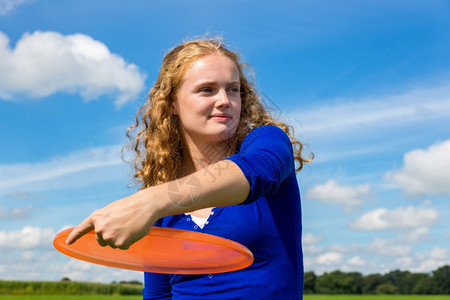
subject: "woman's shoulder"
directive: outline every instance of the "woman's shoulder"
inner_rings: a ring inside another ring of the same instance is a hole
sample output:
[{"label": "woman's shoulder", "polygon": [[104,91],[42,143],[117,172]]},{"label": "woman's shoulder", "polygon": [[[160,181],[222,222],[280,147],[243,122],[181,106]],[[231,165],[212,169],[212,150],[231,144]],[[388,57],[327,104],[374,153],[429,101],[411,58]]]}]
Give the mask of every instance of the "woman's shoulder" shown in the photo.
[{"label": "woman's shoulder", "polygon": [[280,128],[274,125],[264,125],[254,129],[248,134],[244,140],[244,142],[248,142],[253,141],[259,138],[263,138],[264,140],[277,139],[281,139],[290,142],[290,140],[287,134]]},{"label": "woman's shoulder", "polygon": [[283,129],[275,125],[269,124],[265,125],[263,125],[256,128],[252,131],[255,131],[270,132],[282,134],[286,135],[286,134]]}]

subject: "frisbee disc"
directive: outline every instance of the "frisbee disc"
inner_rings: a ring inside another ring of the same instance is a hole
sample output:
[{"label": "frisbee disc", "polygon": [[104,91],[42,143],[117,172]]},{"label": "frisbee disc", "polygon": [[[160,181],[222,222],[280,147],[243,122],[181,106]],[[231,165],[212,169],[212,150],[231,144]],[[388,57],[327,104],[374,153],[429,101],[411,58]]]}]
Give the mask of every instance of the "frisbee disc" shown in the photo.
[{"label": "frisbee disc", "polygon": [[66,243],[67,237],[74,228],[70,228],[63,230],[56,235],[53,242],[54,247],[59,251],[71,257],[81,260],[110,267],[139,271],[170,274],[206,274],[226,272],[242,269],[253,263],[253,256],[250,250],[244,246],[231,240],[203,233],[170,228],[152,227],[146,236],[133,244],[126,250],[115,249],[108,246],[103,247],[98,244],[94,230],[89,232],[70,245]]}]

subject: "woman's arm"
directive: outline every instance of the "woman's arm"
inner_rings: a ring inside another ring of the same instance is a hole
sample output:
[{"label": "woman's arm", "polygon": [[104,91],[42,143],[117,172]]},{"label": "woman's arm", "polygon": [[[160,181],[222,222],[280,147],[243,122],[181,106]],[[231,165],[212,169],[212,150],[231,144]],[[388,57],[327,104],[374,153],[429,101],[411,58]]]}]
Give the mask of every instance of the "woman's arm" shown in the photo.
[{"label": "woman's arm", "polygon": [[108,245],[114,248],[127,249],[135,242],[139,240],[147,234],[153,224],[162,217],[196,210],[201,208],[227,206],[239,204],[245,201],[250,190],[249,183],[242,171],[233,161],[225,160],[216,163],[185,177],[166,183],[144,189],[130,196],[116,201],[94,212],[72,231],[67,240],[67,244],[73,244],[78,238],[95,229],[97,240],[102,247]]}]

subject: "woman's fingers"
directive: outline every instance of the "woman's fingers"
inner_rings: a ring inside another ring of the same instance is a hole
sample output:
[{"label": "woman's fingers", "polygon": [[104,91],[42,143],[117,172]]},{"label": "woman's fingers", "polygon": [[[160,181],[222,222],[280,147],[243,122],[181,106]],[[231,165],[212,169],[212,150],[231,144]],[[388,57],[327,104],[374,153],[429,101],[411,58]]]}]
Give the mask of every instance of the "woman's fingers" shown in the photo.
[{"label": "woman's fingers", "polygon": [[107,244],[104,240],[101,234],[100,233],[96,233],[96,239],[99,245],[103,247],[107,246]]},{"label": "woman's fingers", "polygon": [[90,218],[87,218],[75,228],[74,229],[69,235],[66,241],[67,244],[72,244],[81,237],[94,229],[94,225],[91,220]]},{"label": "woman's fingers", "polygon": [[68,245],[75,243],[79,238],[93,230],[96,230],[96,233],[96,239],[99,245],[103,247],[108,246],[114,248],[118,248],[123,250],[127,250],[133,242],[130,233],[122,232],[116,232],[115,234],[111,234],[111,232],[105,232],[102,230],[97,230],[95,225],[92,219],[93,219],[92,215],[86,219],[77,226],[73,230],[69,235],[66,241]]},{"label": "woman's fingers", "polygon": [[100,246],[108,246],[125,250],[129,248],[132,244],[142,238],[147,233],[157,217],[154,212],[154,207],[148,204],[151,197],[142,197],[143,193],[138,193],[111,203],[100,209],[95,211],[87,218],[82,222],[71,232],[66,240],[67,244],[74,244],[79,238],[95,229],[96,239]]},{"label": "woman's fingers", "polygon": [[[128,241],[126,238],[118,236],[115,239],[111,238],[105,238],[104,234],[100,232],[99,232],[97,233],[96,234],[96,239],[100,246],[105,247],[105,246],[109,246],[114,249],[118,248],[122,250],[127,250],[133,242]],[[127,238],[130,239],[131,237]]]}]

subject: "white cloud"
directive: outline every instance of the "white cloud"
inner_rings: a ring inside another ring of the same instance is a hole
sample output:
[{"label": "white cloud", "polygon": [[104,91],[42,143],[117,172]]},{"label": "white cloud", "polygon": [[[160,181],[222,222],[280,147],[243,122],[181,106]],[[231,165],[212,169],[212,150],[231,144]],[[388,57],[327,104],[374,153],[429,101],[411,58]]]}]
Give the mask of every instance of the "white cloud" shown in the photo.
[{"label": "white cloud", "polygon": [[358,246],[356,244],[350,245],[346,245],[334,244],[327,247],[328,250],[333,252],[348,253],[353,253],[355,252],[355,248],[353,248]]},{"label": "white cloud", "polygon": [[8,209],[0,206],[0,220],[11,219],[21,219],[30,217],[30,211],[32,210],[32,206],[28,206],[24,208],[16,208]]},{"label": "white cloud", "polygon": [[304,245],[303,248],[303,253],[306,255],[315,255],[320,254],[323,250],[323,248],[322,247],[318,247],[314,245]]},{"label": "white cloud", "polygon": [[118,282],[123,280],[127,281],[134,280],[143,281],[143,277],[142,273],[134,271],[112,268],[107,267],[78,260],[67,256],[59,252],[51,246],[53,248],[45,249],[24,249],[22,252],[17,249],[0,249],[2,254],[0,257],[0,278],[8,280],[49,280],[56,281],[66,277],[72,280],[110,283],[114,281]]},{"label": "white cloud", "polygon": [[401,186],[406,193],[413,196],[428,195],[441,195],[450,194],[450,140],[430,146],[427,150],[419,149],[406,153],[404,157],[404,167],[400,170],[386,173],[386,179],[390,180]]},{"label": "white cloud", "polygon": [[422,207],[416,208],[412,206],[400,207],[393,210],[389,210],[385,208],[381,208],[370,211],[364,214],[356,220],[349,224],[349,228],[356,230],[376,230],[399,229],[404,229],[415,228],[433,225],[438,221],[439,215],[438,211],[433,208],[426,208]]},{"label": "white cloud", "polygon": [[410,254],[412,249],[410,245],[398,243],[397,241],[393,240],[376,237],[371,243],[362,247],[365,253],[373,253],[386,256],[404,256]]},{"label": "white cloud", "polygon": [[406,269],[411,268],[411,266],[415,263],[415,259],[410,256],[401,256],[403,257],[396,258],[394,261],[396,267],[400,269]]},{"label": "white cloud", "polygon": [[117,146],[109,146],[105,147],[92,148],[82,151],[71,153],[66,156],[56,157],[48,161],[37,163],[21,163],[0,165],[0,190],[10,194],[19,188],[28,187],[33,183],[38,183],[48,181],[53,181],[57,178],[71,174],[98,168],[112,166],[124,165],[120,155],[121,147]]},{"label": "white cloud", "polygon": [[309,199],[314,199],[321,202],[328,204],[332,204],[341,205],[344,211],[351,212],[359,208],[364,202],[368,198],[372,195],[372,193],[369,184],[365,184],[354,186],[347,186],[338,184],[335,180],[330,180],[324,184],[318,185],[314,187],[310,188],[306,192],[305,197]]},{"label": "white cloud", "polygon": [[[322,248],[318,248],[310,245],[305,248],[304,255],[304,262],[305,270],[313,270],[317,274],[342,268],[342,265],[344,261],[344,254],[338,251],[334,251],[329,249]],[[311,247],[315,248],[314,251],[310,251],[307,249]]]},{"label": "white cloud", "polygon": [[436,247],[430,251],[429,256],[430,258],[438,260],[447,260],[450,258],[449,254],[449,250],[444,248]]},{"label": "white cloud", "polygon": [[34,260],[35,258],[35,253],[32,251],[23,251],[21,255],[21,259],[22,261],[26,261],[30,262]]},{"label": "white cloud", "polygon": [[121,57],[116,54],[110,52],[106,45],[84,34],[63,35],[56,32],[43,32],[37,31],[30,34],[26,32],[17,43],[15,49],[10,49],[9,40],[5,33],[0,32],[0,98],[15,101],[17,95],[24,95],[31,98],[44,97],[59,92],[79,92],[84,99],[90,100],[104,94],[117,94],[116,104],[120,106],[136,97],[144,88],[145,75],[141,73],[136,65],[128,63]]},{"label": "white cloud", "polygon": [[385,264],[379,264],[371,259],[370,258],[364,259],[359,256],[355,256],[348,258],[342,265],[340,270],[346,272],[359,272],[363,274],[384,273],[391,270],[386,270]]},{"label": "white cloud", "polygon": [[0,15],[5,15],[12,11],[14,8],[26,3],[30,3],[34,1],[35,0],[0,0]]},{"label": "white cloud", "polygon": [[4,231],[0,231],[0,249],[40,249],[42,248],[47,249],[52,247],[52,242],[55,235],[55,231],[51,228],[44,228],[38,227],[26,226],[20,230]]},{"label": "white cloud", "polygon": [[316,263],[323,265],[331,265],[335,266],[339,265],[342,261],[343,259],[343,255],[342,253],[334,252],[328,252],[318,256],[316,259]]},{"label": "white cloud", "polygon": [[430,238],[428,234],[429,232],[429,228],[427,227],[418,227],[420,228],[415,228],[410,230],[406,232],[402,232],[399,236],[397,240],[401,243],[414,244],[430,240]]},{"label": "white cloud", "polygon": [[395,94],[376,97],[369,99],[344,99],[336,100],[334,105],[316,105],[310,110],[304,108],[300,111],[295,111],[289,114],[294,119],[300,121],[301,125],[298,131],[310,136],[322,135],[327,136],[334,135],[339,132],[352,133],[356,131],[363,132],[367,135],[367,129],[374,129],[374,132],[380,132],[380,128],[387,127],[394,127],[426,122],[433,120],[448,120],[450,116],[450,85],[441,85],[436,87],[417,89],[407,91],[400,94]]},{"label": "white cloud", "polygon": [[450,264],[450,259],[449,250],[439,247],[435,247],[430,250],[423,253],[418,252],[413,255],[401,257],[396,259],[395,262],[396,266],[400,267],[400,268],[409,270],[412,272],[428,272],[433,271],[442,266]]},{"label": "white cloud", "polygon": [[113,281],[118,281],[137,280],[142,282],[143,278],[142,273],[138,272],[121,269],[112,268],[77,260],[75,259],[71,259],[63,264],[58,265],[51,268],[52,272],[60,274],[60,278],[67,277],[72,280],[101,282],[110,283]]},{"label": "white cloud", "polygon": [[360,256],[355,256],[353,257],[352,257],[346,261],[346,264],[353,267],[363,267],[368,264],[367,263],[367,262],[359,257]]},{"label": "white cloud", "polygon": [[[405,232],[401,232],[397,237],[389,238],[375,237],[367,243],[336,244],[320,247],[313,245],[305,245],[304,250],[304,260],[306,270],[313,270],[317,274],[331,271],[338,269],[345,271],[357,271],[364,274],[389,272],[395,269],[409,270],[413,272],[429,272],[443,265],[450,264],[450,250],[442,247],[435,247],[422,253],[415,249],[413,244],[421,242],[428,229],[418,228],[409,230],[406,234],[411,236],[418,232],[422,237],[417,238],[405,237]],[[426,246],[428,244],[421,244],[420,247]]]},{"label": "white cloud", "polygon": [[35,194],[27,192],[21,191],[14,191],[6,195],[5,196],[5,197],[14,199],[27,200],[44,200],[47,196],[44,194]]},{"label": "white cloud", "polygon": [[425,273],[430,272],[435,270],[445,265],[449,265],[450,264],[450,260],[448,259],[444,261],[445,260],[439,260],[433,259],[427,258],[429,259],[423,259],[419,260],[419,263],[415,263],[413,267],[407,268],[412,271],[410,272]]},{"label": "white cloud", "polygon": [[305,234],[304,233],[302,240],[303,244],[316,244],[322,241],[323,240],[323,236],[314,235],[309,233]]}]

